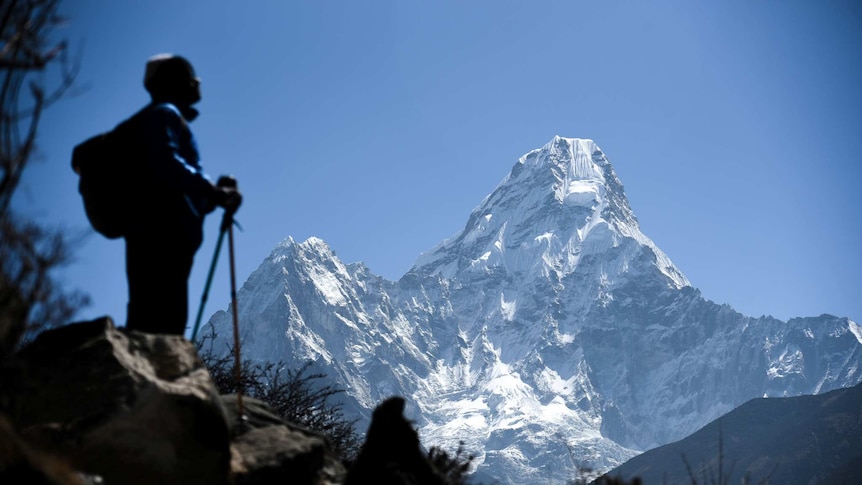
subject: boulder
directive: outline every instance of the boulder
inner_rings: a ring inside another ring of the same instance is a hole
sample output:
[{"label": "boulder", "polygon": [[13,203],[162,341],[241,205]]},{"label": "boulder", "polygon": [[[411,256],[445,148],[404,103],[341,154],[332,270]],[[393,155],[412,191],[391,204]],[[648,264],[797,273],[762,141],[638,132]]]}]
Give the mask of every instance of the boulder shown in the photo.
[{"label": "boulder", "polygon": [[411,422],[404,417],[405,401],[401,396],[393,396],[383,401],[374,410],[365,441],[355,462],[349,470],[345,485],[383,484],[394,485],[448,485],[448,479],[435,469],[422,449],[418,434]]},{"label": "boulder", "polygon": [[7,484],[52,485],[85,485],[85,479],[75,472],[66,462],[59,458],[35,449],[23,440],[4,417],[0,415],[0,483]]},{"label": "boulder", "polygon": [[236,485],[263,485],[276,483],[313,484],[339,483],[345,474],[344,468],[332,453],[327,439],[320,434],[282,420],[262,401],[243,397],[243,415],[240,420],[237,395],[223,396],[231,429],[231,467]]},{"label": "boulder", "polygon": [[110,318],[105,317],[94,321],[72,324],[43,333],[5,363],[0,371],[0,413],[5,414],[25,439],[61,457],[77,470],[102,477],[106,484],[230,484],[230,452],[228,423],[222,401],[193,344],[181,336],[149,334],[115,328]]}]

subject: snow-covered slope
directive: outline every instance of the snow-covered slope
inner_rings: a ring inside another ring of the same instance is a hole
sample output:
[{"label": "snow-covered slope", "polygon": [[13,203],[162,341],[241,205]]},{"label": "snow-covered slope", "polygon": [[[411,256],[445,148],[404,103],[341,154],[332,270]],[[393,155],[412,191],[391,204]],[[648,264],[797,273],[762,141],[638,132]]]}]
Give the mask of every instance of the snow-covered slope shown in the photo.
[{"label": "snow-covered slope", "polygon": [[[593,141],[556,137],[546,145],[523,156],[493,192],[471,214],[464,229],[419,257],[413,268],[396,283],[374,275],[362,264],[343,264],[323,241],[313,238],[300,243],[288,238],[276,247],[238,292],[245,356],[294,364],[310,359],[348,393],[348,408],[364,418],[377,403],[394,393],[406,397],[424,443],[455,448],[462,439],[482,470],[506,483],[561,483],[575,475],[575,464],[606,471],[643,450],[681,438],[751,398],[818,393],[862,381],[862,330],[851,320],[827,315],[784,322],[768,317],[750,318],[704,299],[664,253],[642,233],[611,164]],[[221,336],[230,336],[230,312],[220,311],[209,321]]]}]

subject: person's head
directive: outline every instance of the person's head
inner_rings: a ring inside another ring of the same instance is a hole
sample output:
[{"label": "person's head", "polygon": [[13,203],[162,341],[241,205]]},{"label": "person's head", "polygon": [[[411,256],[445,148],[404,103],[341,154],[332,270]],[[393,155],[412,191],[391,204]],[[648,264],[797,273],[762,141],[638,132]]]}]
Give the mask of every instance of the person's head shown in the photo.
[{"label": "person's head", "polygon": [[171,102],[187,105],[191,105],[201,100],[200,85],[200,80],[196,75],[194,69],[189,61],[180,56],[171,54],[160,54],[150,58],[147,63],[144,78],[144,85],[154,101],[159,102]]}]

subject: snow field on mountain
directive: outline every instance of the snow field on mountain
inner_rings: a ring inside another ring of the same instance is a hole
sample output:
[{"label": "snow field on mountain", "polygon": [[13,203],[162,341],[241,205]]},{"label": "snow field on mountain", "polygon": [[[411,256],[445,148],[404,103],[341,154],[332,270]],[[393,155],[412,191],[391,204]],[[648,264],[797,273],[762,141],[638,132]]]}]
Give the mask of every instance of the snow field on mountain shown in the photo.
[{"label": "snow field on mountain", "polygon": [[[299,364],[310,358],[344,393],[345,409],[367,420],[375,405],[394,394],[405,396],[423,443],[453,451],[462,439],[481,470],[507,484],[562,483],[575,476],[575,464],[605,471],[647,448],[677,440],[753,397],[822,392],[862,381],[862,330],[854,321],[826,315],[783,322],[770,317],[750,318],[703,298],[668,257],[642,232],[609,161],[592,140],[556,137],[545,146],[521,156],[496,188],[471,213],[463,229],[418,257],[412,269],[397,282],[385,281],[360,263],[343,264],[321,239],[283,240],[240,289],[240,320],[251,328],[243,353],[257,359]],[[223,338],[230,336],[230,313],[221,311],[209,321]]]}]

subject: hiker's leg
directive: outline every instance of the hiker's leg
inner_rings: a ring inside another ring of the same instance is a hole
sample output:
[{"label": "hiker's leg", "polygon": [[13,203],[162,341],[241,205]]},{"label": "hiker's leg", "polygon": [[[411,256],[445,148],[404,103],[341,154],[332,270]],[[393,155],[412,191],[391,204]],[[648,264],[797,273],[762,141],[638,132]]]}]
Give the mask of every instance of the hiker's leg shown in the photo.
[{"label": "hiker's leg", "polygon": [[164,297],[164,318],[161,333],[167,333],[181,335],[185,334],[188,316],[188,280],[192,266],[194,253],[189,251],[175,248],[169,258],[169,266],[165,270],[162,280],[163,286],[162,293]]},{"label": "hiker's leg", "polygon": [[141,235],[130,234],[125,237],[126,261],[126,272],[128,288],[128,296],[126,328],[142,331],[149,331],[155,316],[152,307],[157,305],[153,293],[157,283],[155,280],[157,275],[151,255],[147,249],[147,241]]},{"label": "hiker's leg", "polygon": [[129,293],[127,328],[154,333],[184,334],[188,313],[188,280],[195,252],[186,245],[170,239],[171,234],[156,234],[153,230],[153,234],[139,235],[131,235],[126,238],[126,264]]}]

